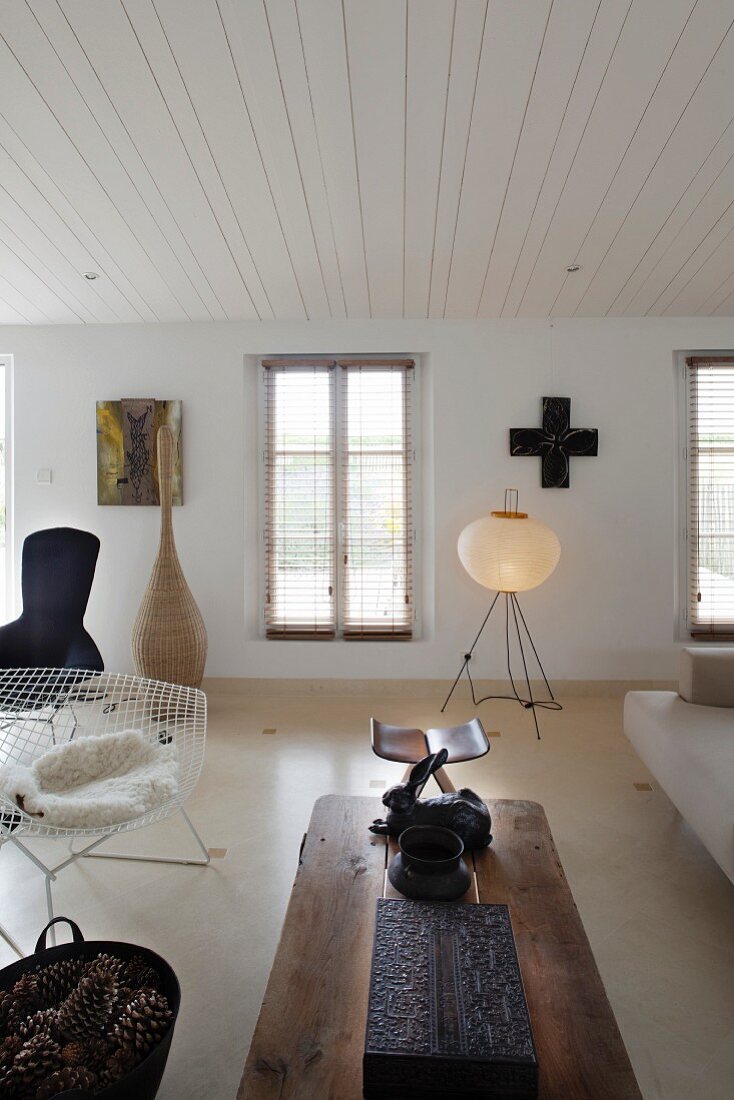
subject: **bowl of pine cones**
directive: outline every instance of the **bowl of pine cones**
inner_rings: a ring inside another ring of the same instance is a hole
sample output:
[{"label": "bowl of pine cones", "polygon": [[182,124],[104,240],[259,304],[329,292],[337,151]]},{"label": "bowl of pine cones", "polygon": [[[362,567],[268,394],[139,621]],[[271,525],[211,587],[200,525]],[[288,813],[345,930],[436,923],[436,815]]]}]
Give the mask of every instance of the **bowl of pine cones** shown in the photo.
[{"label": "bowl of pine cones", "polygon": [[153,951],[136,945],[109,941],[85,941],[76,923],[59,917],[71,926],[74,942],[50,948],[45,946],[49,924],[42,932],[33,955],[0,970],[0,1096],[5,1100],[45,1100],[100,1097],[104,1100],[154,1100],[167,1062],[180,1002],[180,985],[170,965]]}]

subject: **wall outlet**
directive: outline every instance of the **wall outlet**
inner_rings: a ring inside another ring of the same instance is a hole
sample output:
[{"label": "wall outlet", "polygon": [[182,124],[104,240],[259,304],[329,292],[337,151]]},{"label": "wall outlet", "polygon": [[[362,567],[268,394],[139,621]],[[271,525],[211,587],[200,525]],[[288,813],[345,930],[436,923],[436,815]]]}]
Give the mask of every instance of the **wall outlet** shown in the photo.
[{"label": "wall outlet", "polygon": [[51,484],[52,480],[52,472],[51,468],[41,468],[37,470],[36,480],[38,484]]}]

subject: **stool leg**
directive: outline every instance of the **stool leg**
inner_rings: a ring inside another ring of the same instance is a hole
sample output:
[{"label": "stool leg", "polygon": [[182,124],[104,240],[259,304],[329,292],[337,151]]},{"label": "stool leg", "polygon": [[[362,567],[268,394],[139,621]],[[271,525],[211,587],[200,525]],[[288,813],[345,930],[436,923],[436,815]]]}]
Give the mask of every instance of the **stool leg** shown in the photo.
[{"label": "stool leg", "polygon": [[456,789],[452,783],[445,769],[443,767],[438,769],[434,773],[434,777],[442,792],[447,793],[455,792]]}]

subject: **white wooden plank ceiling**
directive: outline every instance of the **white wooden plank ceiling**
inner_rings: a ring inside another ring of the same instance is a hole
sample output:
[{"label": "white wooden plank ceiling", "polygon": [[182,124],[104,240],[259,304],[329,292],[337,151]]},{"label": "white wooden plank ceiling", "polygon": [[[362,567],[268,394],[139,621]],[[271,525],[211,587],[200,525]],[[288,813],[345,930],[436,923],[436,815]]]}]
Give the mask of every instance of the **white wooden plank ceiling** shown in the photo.
[{"label": "white wooden plank ceiling", "polygon": [[734,3],[730,0],[3,0],[0,10],[0,323],[50,323],[242,319],[734,314]]}]

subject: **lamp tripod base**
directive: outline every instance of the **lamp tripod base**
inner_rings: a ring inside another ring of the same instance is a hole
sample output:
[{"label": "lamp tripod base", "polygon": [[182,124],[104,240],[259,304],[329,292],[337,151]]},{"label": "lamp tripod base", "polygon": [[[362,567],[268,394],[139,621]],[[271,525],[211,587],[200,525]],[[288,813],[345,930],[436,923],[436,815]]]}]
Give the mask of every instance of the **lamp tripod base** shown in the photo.
[{"label": "lamp tripod base", "polygon": [[[538,709],[559,711],[563,709],[561,704],[556,701],[541,662],[515,592],[497,592],[470,649],[465,655],[460,669],[441,708],[443,714],[465,670],[470,684],[472,702],[475,706],[492,699],[513,699],[532,712],[537,738],[541,740],[537,713]],[[513,693],[500,695],[490,694],[477,699],[470,668],[474,651],[500,597],[504,596],[505,616],[506,667]],[[525,642],[529,644],[549,697],[537,700],[533,694],[528,669],[528,661]],[[521,659],[524,679],[527,690],[527,696],[520,695],[513,674],[511,636],[513,629]]]}]

